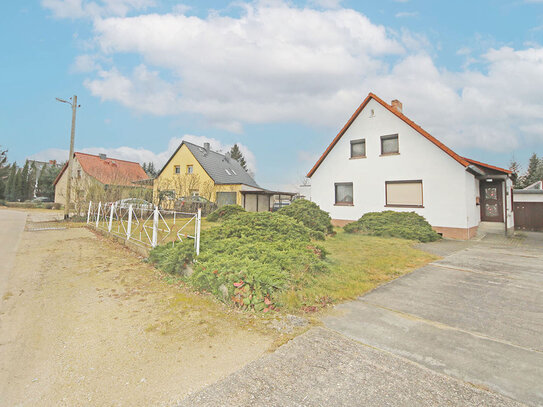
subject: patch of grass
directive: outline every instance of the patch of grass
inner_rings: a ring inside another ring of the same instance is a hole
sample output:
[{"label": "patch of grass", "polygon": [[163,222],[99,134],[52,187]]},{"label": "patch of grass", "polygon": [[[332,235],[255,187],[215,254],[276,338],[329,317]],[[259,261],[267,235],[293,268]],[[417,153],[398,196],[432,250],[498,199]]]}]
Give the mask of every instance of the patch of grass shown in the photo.
[{"label": "patch of grass", "polygon": [[337,235],[328,239],[321,244],[328,253],[327,257],[330,261],[329,272],[312,275],[307,275],[299,281],[298,285],[283,293],[279,299],[285,309],[293,312],[300,309],[308,311],[314,311],[328,304],[353,299],[384,283],[424,265],[438,258],[432,255],[414,248],[411,241],[401,239],[377,237],[360,234],[351,234],[340,231]]},{"label": "patch of grass", "polygon": [[384,212],[370,212],[363,215],[358,221],[348,224],[344,228],[345,232],[350,233],[354,233],[359,232],[374,236],[395,237],[423,242],[437,241],[440,237],[432,228],[425,218],[413,212],[382,211]]}]

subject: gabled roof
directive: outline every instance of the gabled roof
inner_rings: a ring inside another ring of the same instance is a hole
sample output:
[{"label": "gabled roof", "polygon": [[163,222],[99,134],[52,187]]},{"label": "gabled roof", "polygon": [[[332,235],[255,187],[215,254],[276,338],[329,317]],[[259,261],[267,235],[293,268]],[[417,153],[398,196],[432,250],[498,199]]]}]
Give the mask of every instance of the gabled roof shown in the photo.
[{"label": "gabled roof", "polygon": [[158,174],[157,178],[163,171],[184,144],[189,150],[200,164],[213,181],[217,184],[242,184],[255,187],[260,188],[256,182],[239,163],[238,161],[232,158],[228,158],[223,154],[210,150],[206,152],[205,148],[183,140],[180,145],[163,167]]},{"label": "gabled roof", "polygon": [[[110,185],[133,186],[135,181],[139,181],[149,178],[139,163],[130,161],[121,160],[109,157],[105,158],[100,158],[100,156],[77,152],[73,155],[77,160],[85,173],[94,178],[101,183],[105,185]],[[68,163],[66,163],[58,175],[54,182],[55,186],[67,167]]]},{"label": "gabled roof", "polygon": [[467,160],[454,152],[415,123],[402,113],[399,112],[374,94],[370,92],[365,99],[334,139],[307,175],[309,177],[311,177],[332,149],[351,125],[368,103],[373,99],[384,107],[390,112],[399,118],[438,147],[459,163],[465,167],[469,166],[470,164]]}]

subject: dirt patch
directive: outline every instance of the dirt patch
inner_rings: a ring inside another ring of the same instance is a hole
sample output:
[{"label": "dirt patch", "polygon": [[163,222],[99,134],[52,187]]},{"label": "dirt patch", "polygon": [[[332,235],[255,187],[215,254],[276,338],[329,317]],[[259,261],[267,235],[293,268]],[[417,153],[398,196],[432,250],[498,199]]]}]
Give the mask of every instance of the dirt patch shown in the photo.
[{"label": "dirt patch", "polygon": [[85,229],[67,229],[38,232],[24,231],[11,279],[8,283],[9,294],[0,299],[0,405],[47,406],[112,405],[116,406],[171,405],[190,392],[197,390],[224,377],[260,356],[280,339],[256,317],[231,310],[206,296],[193,294],[178,286],[176,281],[148,266],[126,249]]}]

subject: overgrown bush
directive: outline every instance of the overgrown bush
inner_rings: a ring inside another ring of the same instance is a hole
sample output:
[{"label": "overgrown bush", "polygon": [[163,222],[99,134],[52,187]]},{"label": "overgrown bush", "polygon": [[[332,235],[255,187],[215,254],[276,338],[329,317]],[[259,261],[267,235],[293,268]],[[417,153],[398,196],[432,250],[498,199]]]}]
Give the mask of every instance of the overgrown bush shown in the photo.
[{"label": "overgrown bush", "polygon": [[6,206],[6,201],[4,199],[0,199],[0,206]]},{"label": "overgrown bush", "polygon": [[225,205],[218,209],[208,215],[206,219],[213,222],[222,221],[230,218],[240,213],[241,212],[245,212],[245,209],[238,205]]},{"label": "overgrown bush", "polygon": [[297,282],[309,274],[325,272],[329,268],[324,260],[326,252],[311,241],[311,231],[301,223],[287,216],[265,212],[263,213],[241,213],[237,216],[225,220],[218,226],[202,232],[201,239],[201,251],[197,261],[193,262],[194,244],[192,240],[157,247],[151,252],[149,260],[162,270],[172,273],[179,272],[189,268],[193,270],[192,274],[187,273],[186,281],[196,289],[208,291],[224,301],[232,303],[242,308],[267,311],[281,305],[276,303],[279,294],[295,286]]},{"label": "overgrown bush", "polygon": [[350,233],[361,232],[370,235],[388,237],[395,237],[426,242],[434,241],[440,239],[440,236],[433,230],[428,222],[421,216],[414,212],[406,212],[384,211],[382,212],[372,212],[364,214],[358,221],[348,224],[344,228],[345,232]]},{"label": "overgrown bush", "polygon": [[330,234],[334,231],[331,223],[331,219],[328,213],[320,209],[318,205],[313,202],[304,199],[294,200],[293,203],[280,209],[277,213],[291,217],[303,223],[307,227],[315,231],[324,233],[325,234]]}]

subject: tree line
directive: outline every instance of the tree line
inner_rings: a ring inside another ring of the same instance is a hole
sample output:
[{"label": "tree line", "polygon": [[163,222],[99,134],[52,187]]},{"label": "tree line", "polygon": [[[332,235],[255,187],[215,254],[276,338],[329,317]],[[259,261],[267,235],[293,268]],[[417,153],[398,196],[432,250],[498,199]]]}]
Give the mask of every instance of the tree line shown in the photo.
[{"label": "tree line", "polygon": [[54,187],[53,183],[60,171],[59,166],[47,164],[39,171],[34,162],[26,161],[24,167],[19,167],[16,162],[9,165],[8,162],[7,150],[0,149],[0,199],[10,201],[23,201],[31,199],[35,197],[47,197],[54,200]]},{"label": "tree line", "polygon": [[513,181],[515,188],[521,189],[531,185],[538,181],[543,180],[543,157],[538,157],[536,153],[533,153],[529,160],[527,168],[525,172],[522,172],[522,167],[516,160],[512,160],[509,168],[512,172],[511,177]]}]

